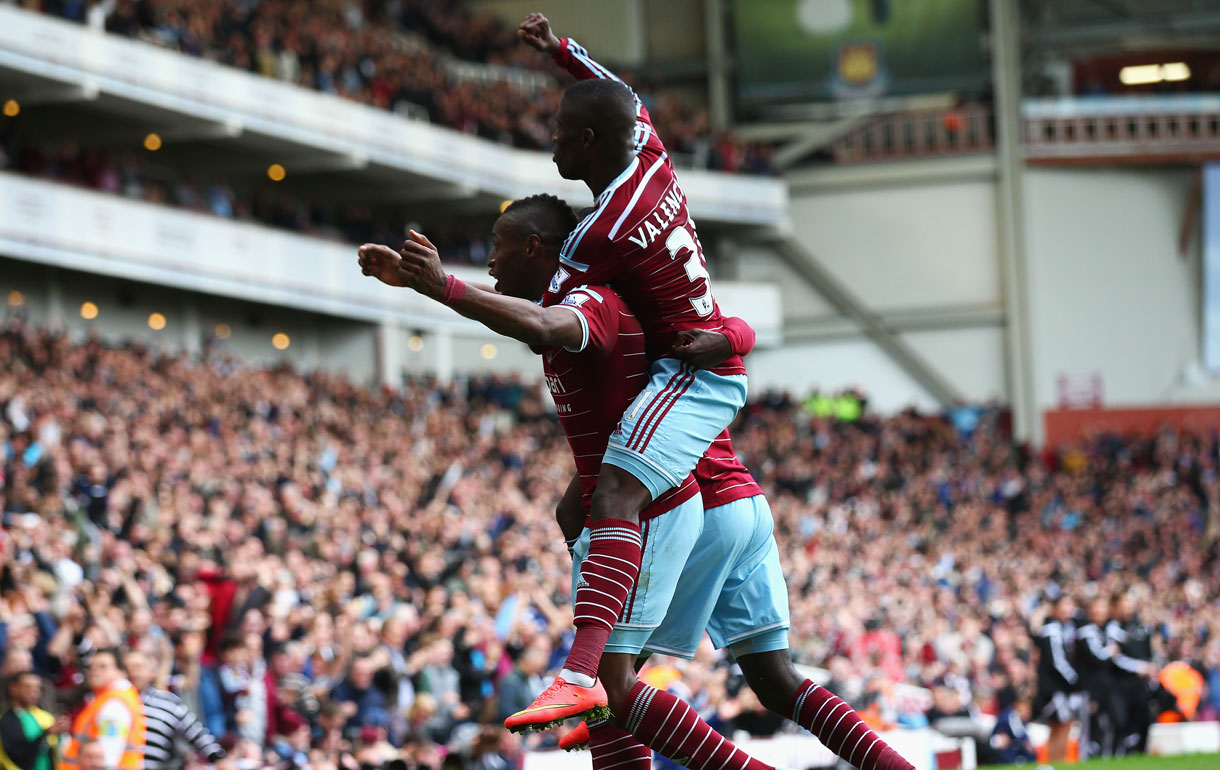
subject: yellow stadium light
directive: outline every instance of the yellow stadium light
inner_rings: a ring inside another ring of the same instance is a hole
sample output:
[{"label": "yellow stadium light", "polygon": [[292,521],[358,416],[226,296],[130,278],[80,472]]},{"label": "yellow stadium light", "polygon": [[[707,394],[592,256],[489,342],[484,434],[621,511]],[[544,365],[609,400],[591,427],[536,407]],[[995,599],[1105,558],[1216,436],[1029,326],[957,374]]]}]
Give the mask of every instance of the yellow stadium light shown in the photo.
[{"label": "yellow stadium light", "polygon": [[269,179],[275,182],[282,181],[286,176],[286,169],[280,164],[276,163],[269,166],[267,170],[267,175]]},{"label": "yellow stadium light", "polygon": [[414,352],[418,352],[422,350],[424,346],[424,341],[422,337],[418,335],[412,335],[407,342],[408,349]]},{"label": "yellow stadium light", "polygon": [[157,133],[151,132],[144,137],[143,146],[150,151],[156,151],[162,148],[162,139]]},{"label": "yellow stadium light", "polygon": [[1164,80],[1167,81],[1175,82],[1188,80],[1191,76],[1191,71],[1188,65],[1183,62],[1174,62],[1161,65],[1161,73]]},{"label": "yellow stadium light", "polygon": [[502,215],[506,210],[513,202],[510,198],[509,200],[503,200],[499,207],[499,211]]},{"label": "yellow stadium light", "polygon": [[3,114],[7,117],[16,117],[20,112],[20,106],[17,100],[13,99],[8,99],[3,106]]},{"label": "yellow stadium light", "polygon": [[11,307],[20,307],[24,305],[25,301],[25,296],[21,291],[13,289],[8,293],[8,305]]},{"label": "yellow stadium light", "polygon": [[152,312],[148,318],[147,324],[152,330],[157,331],[163,330],[167,324],[167,320],[165,316],[158,312]]},{"label": "yellow stadium light", "polygon": [[291,344],[289,336],[285,333],[281,332],[274,335],[273,334],[272,341],[273,346],[278,350],[286,350]]},{"label": "yellow stadium light", "polygon": [[97,305],[90,301],[86,301],[81,305],[80,312],[81,317],[86,320],[94,320],[99,314],[99,309]]},{"label": "yellow stadium light", "polygon": [[1156,64],[1148,65],[1128,66],[1121,69],[1119,75],[1120,81],[1125,85],[1142,85],[1160,82],[1163,78],[1161,66]]},{"label": "yellow stadium light", "polygon": [[223,340],[229,339],[231,335],[231,329],[228,324],[222,323],[218,323],[214,328],[214,333],[217,338]]},{"label": "yellow stadium light", "polygon": [[498,351],[495,345],[489,343],[482,346],[480,352],[481,357],[486,360],[492,360],[498,355]]}]

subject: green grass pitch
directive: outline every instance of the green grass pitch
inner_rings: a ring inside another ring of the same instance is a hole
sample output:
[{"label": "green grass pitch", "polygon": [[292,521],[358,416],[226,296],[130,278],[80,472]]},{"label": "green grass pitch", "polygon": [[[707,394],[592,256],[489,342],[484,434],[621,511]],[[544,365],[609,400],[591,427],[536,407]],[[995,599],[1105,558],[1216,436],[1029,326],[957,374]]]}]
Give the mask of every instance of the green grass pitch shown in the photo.
[{"label": "green grass pitch", "polygon": [[[1092,760],[1075,764],[1061,763],[1050,763],[1054,770],[1220,770],[1220,754],[1208,754],[1171,757],[1143,756],[1115,759]],[[1038,765],[1027,764],[1018,766],[1009,765],[984,768],[980,770],[998,770],[1002,767],[1011,770],[1018,767],[1024,770],[1032,770]]]}]

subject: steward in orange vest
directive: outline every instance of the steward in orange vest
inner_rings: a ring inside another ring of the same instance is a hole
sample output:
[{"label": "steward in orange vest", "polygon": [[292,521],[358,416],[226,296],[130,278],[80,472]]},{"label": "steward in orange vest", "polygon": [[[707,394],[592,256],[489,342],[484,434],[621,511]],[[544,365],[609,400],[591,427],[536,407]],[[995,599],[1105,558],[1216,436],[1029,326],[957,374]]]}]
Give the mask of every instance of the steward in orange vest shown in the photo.
[{"label": "steward in orange vest", "polygon": [[111,650],[103,650],[95,653],[88,666],[87,681],[93,694],[75,720],[61,759],[60,770],[80,770],[78,756],[82,742],[95,741],[103,745],[106,767],[122,770],[143,770],[146,719],[139,695],[131,683],[125,679],[119,664],[118,653]]}]

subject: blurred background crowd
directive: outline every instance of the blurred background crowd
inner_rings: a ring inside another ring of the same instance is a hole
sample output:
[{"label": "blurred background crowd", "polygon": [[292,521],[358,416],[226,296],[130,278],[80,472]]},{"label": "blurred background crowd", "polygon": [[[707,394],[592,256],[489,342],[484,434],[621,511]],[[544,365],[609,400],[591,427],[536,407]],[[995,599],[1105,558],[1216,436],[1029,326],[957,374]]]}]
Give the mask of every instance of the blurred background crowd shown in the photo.
[{"label": "blurred background crowd", "polygon": [[[550,148],[551,120],[563,89],[549,61],[518,44],[515,30],[488,12],[468,8],[463,0],[320,0],[302,4],[287,0],[157,0],[25,0],[21,4],[89,26],[305,87],[406,114],[419,115],[435,123],[501,143],[533,150]],[[697,168],[754,174],[769,174],[770,147],[710,131],[707,110],[695,107],[658,83],[638,82],[624,72],[648,107],[676,162]],[[463,64],[492,65],[473,70]]]},{"label": "blurred background crowd", "polygon": [[[553,521],[553,507],[571,473],[567,446],[537,384],[501,378],[412,383],[397,391],[367,389],[333,376],[245,366],[212,344],[199,360],[141,347],[78,341],[13,319],[0,332],[0,489],[4,513],[0,544],[0,663],[5,678],[32,671],[41,683],[40,701],[53,716],[79,711],[101,650],[135,651],[134,663],[117,661],[137,685],[173,691],[224,750],[224,759],[199,735],[189,765],[211,760],[243,767],[509,768],[526,748],[555,739],[509,735],[499,722],[539,693],[563,658],[570,636],[569,558]],[[1003,412],[985,409],[966,433],[941,417],[907,413],[883,420],[862,409],[843,418],[817,416],[784,394],[767,393],[744,409],[734,430],[738,450],[770,496],[792,602],[792,652],[798,663],[828,669],[829,685],[881,727],[1010,713],[1033,696],[1036,661],[1033,639],[1054,597],[1130,596],[1139,620],[1152,630],[1156,662],[1186,661],[1205,682],[1187,718],[1215,719],[1220,710],[1220,576],[1213,553],[1218,447],[1216,436],[1166,432],[1144,440],[1104,436],[1068,451],[1033,455],[1011,442]],[[705,647],[694,662],[656,660],[647,677],[686,696],[724,730],[766,735],[791,728],[761,710],[724,655]]]}]

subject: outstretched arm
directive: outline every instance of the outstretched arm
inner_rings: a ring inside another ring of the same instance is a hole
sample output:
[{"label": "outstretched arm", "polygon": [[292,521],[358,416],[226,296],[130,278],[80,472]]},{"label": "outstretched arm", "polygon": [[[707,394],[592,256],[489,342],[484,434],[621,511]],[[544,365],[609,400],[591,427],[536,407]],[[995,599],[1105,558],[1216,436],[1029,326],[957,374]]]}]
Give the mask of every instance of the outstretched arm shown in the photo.
[{"label": "outstretched arm", "polygon": [[388,264],[403,285],[451,307],[460,314],[479,322],[496,332],[534,346],[579,348],[585,335],[577,314],[562,306],[544,308],[530,301],[505,296],[467,285],[444,271],[435,247],[424,235],[411,231],[411,237],[397,254],[387,246],[366,243],[359,250],[361,264],[374,261],[380,264]]}]

